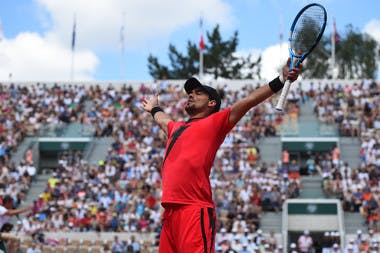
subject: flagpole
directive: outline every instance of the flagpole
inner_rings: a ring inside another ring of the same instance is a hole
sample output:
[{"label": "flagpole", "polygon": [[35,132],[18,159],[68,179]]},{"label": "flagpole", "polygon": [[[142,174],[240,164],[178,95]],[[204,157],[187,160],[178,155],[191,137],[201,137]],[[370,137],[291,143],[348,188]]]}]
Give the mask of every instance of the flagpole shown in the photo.
[{"label": "flagpole", "polygon": [[200,24],[200,35],[199,52],[200,50],[199,57],[199,76],[201,80],[203,77],[203,66],[204,62],[203,53],[204,46],[203,35],[203,18],[201,15]]},{"label": "flagpole", "polygon": [[282,50],[283,38],[283,20],[282,15],[280,15],[279,28],[279,33],[280,31],[279,35],[280,51]]},{"label": "flagpole", "polygon": [[70,79],[72,83],[74,80],[74,59],[75,49],[76,31],[76,15],[74,12],[74,19],[72,35],[71,52],[71,68]]},{"label": "flagpole", "polygon": [[331,34],[331,67],[332,79],[336,79],[335,62],[335,41],[336,33],[335,20],[333,16],[332,18],[333,22],[332,23],[332,30],[333,32]]},{"label": "flagpole", "polygon": [[124,58],[125,52],[125,40],[124,35],[125,31],[124,24],[125,16],[125,12],[123,12],[122,15],[122,22],[120,30],[120,39],[121,53],[120,70],[120,80],[124,81],[125,77],[124,73],[125,67],[125,56]]}]

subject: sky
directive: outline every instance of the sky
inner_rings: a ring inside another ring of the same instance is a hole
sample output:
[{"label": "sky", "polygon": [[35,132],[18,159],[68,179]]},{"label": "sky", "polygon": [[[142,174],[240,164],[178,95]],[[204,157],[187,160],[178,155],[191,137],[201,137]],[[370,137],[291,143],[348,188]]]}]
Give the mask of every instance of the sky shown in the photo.
[{"label": "sky", "polygon": [[[277,70],[287,57],[288,53],[285,42],[289,29],[294,17],[301,8],[312,1],[296,0],[15,0],[2,0],[0,4],[0,81],[151,81],[147,59],[150,54],[156,56],[161,64],[169,65],[168,47],[171,42],[181,53],[186,53],[186,45],[188,40],[198,44],[201,32],[199,19],[203,16],[203,35],[219,24],[223,40],[230,39],[237,30],[239,42],[236,54],[243,55],[251,54],[255,56],[262,55],[262,78],[270,79],[277,75]],[[328,13],[328,22],[325,35],[332,34],[332,17],[335,18],[338,33],[343,35],[349,23],[358,31],[368,33],[380,42],[380,1],[376,0],[359,1],[355,0],[322,0],[317,2],[325,6]],[[72,40],[74,21],[76,25],[74,52],[72,48]],[[280,44],[280,31],[284,34],[283,44]],[[120,37],[123,26],[123,41]]]}]

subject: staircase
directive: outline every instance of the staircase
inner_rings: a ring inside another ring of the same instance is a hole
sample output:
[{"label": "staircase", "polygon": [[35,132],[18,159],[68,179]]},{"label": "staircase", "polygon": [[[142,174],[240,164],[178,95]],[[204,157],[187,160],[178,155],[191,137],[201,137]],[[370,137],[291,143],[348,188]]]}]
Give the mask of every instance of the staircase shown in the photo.
[{"label": "staircase", "polygon": [[261,224],[260,228],[265,232],[263,233],[269,233],[269,231],[273,230],[276,234],[280,234],[282,231],[281,232],[282,226],[282,212],[274,213],[276,212],[266,212],[264,213],[263,213],[260,219],[260,224]]},{"label": "staircase", "polygon": [[266,162],[268,165],[272,162],[278,163],[276,162],[281,159],[281,156],[282,150],[280,137],[266,137],[262,139],[261,139],[259,143],[260,151],[261,162]]},{"label": "staircase", "polygon": [[346,234],[356,234],[357,230],[361,230],[364,234],[367,230],[367,226],[364,225],[365,220],[362,215],[358,212],[352,213],[354,212],[344,212],[344,222],[345,230]]},{"label": "staircase", "polygon": [[27,194],[26,198],[25,205],[32,205],[34,200],[38,199],[39,195],[44,191],[47,185],[47,182],[51,175],[50,174],[38,174],[35,179],[32,183],[30,188]]},{"label": "staircase", "polygon": [[100,138],[94,138],[91,143],[89,149],[86,153],[84,157],[84,159],[88,161],[90,163],[96,163],[100,160],[105,158],[111,145],[114,141],[114,137],[102,137]]},{"label": "staircase", "polygon": [[[18,146],[16,150],[12,153],[10,161],[10,164],[14,163],[17,166],[25,157],[26,151],[27,151],[29,147],[33,146],[36,139],[35,137],[26,137]],[[33,156],[34,158],[34,155]]]},{"label": "staircase", "polygon": [[322,177],[318,176],[302,176],[301,179],[302,185],[300,194],[299,198],[308,199],[312,199],[325,198],[325,196],[322,189]]},{"label": "staircase", "polygon": [[342,137],[341,136],[340,141],[341,160],[347,162],[350,167],[354,169],[359,165],[360,161],[359,154],[360,144],[360,140],[357,138],[346,137]]},{"label": "staircase", "polygon": [[313,103],[309,100],[308,100],[300,106],[299,122],[316,122],[316,124],[318,120],[314,112],[314,110]]}]

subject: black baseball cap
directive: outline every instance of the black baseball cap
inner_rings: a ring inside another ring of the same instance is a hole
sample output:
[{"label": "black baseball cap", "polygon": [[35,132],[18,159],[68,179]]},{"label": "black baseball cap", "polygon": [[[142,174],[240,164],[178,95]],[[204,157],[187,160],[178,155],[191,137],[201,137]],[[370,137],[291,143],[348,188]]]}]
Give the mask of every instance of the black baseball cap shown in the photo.
[{"label": "black baseball cap", "polygon": [[221,102],[221,98],[217,90],[212,87],[205,85],[201,84],[196,78],[192,77],[186,81],[184,85],[184,88],[187,94],[188,94],[193,90],[199,88],[200,88],[206,92],[209,96],[211,100],[215,100],[216,101],[216,105],[214,111],[214,112],[218,112],[220,110]]}]

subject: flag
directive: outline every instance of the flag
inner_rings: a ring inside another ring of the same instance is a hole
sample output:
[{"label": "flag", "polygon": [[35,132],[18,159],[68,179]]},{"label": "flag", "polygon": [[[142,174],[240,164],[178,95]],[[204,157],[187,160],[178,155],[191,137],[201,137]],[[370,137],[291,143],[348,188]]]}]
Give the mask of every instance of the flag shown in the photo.
[{"label": "flag", "polygon": [[71,48],[73,52],[75,49],[76,33],[76,16],[74,15],[73,31],[72,32],[72,39]]},{"label": "flag", "polygon": [[203,20],[201,16],[200,21],[200,30],[201,32],[199,44],[200,51],[203,51],[205,47],[203,36]]},{"label": "flag", "polygon": [[205,47],[204,40],[203,39],[203,35],[201,35],[199,45],[200,50],[203,51]]},{"label": "flag", "polygon": [[338,42],[340,39],[340,37],[338,33],[337,32],[335,20],[335,18],[333,18],[333,37],[335,42]]}]

